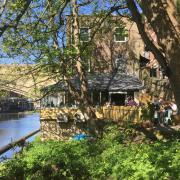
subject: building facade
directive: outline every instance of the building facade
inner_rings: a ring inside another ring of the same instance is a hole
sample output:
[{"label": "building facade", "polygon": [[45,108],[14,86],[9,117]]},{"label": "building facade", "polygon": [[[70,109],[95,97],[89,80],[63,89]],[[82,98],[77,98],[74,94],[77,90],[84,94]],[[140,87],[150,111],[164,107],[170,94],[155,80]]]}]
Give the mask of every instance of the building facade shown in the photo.
[{"label": "building facade", "polygon": [[[164,90],[164,85],[168,82],[154,56],[145,46],[141,38],[136,25],[128,19],[117,16],[111,16],[106,19],[100,16],[79,16],[79,45],[84,67],[86,68],[86,74],[90,99],[96,107],[95,108],[97,118],[100,119],[97,114],[100,114],[102,119],[110,119],[118,121],[132,121],[136,119],[141,120],[141,113],[140,108],[136,106],[139,102],[137,101],[143,101],[142,97],[148,101],[150,101],[149,94],[153,96],[155,93],[160,95]],[[42,107],[48,107],[41,110],[41,128],[42,138],[47,139],[47,138],[58,139],[68,139],[77,134],[86,133],[82,127],[85,127],[86,119],[84,112],[79,112],[78,103],[73,100],[71,95],[68,92],[68,87],[62,79],[56,84],[43,89],[45,95],[49,90],[53,90],[53,94],[42,99]],[[67,35],[66,39],[67,43],[67,48],[73,49],[73,18],[69,15],[67,18]],[[71,83],[78,92],[80,89],[80,79],[72,69],[72,74]],[[133,97],[137,104],[127,105],[126,102],[128,96]],[[156,40],[156,36],[152,32],[151,36],[154,36],[154,40]],[[98,113],[98,108],[101,108],[101,113]],[[162,85],[159,89],[159,84]],[[111,104],[106,104],[107,102]]]},{"label": "building facade", "polygon": [[[118,16],[111,16],[104,19],[104,16],[99,15],[95,16],[84,15],[78,17],[79,27],[79,35],[81,54],[81,58],[88,74],[99,73],[104,74],[117,72],[123,75],[122,77],[127,77],[127,79],[132,79],[131,77],[139,78],[143,85],[144,85],[144,89],[142,91],[142,86],[137,90],[132,89],[127,91],[127,90],[118,88],[116,92],[110,91],[107,87],[106,92],[113,94],[107,98],[106,94],[106,99],[110,100],[112,96],[115,100],[116,98],[125,100],[128,96],[132,96],[139,104],[140,95],[144,96],[144,94],[152,97],[156,95],[163,98],[168,100],[172,98],[172,94],[170,86],[167,78],[164,74],[153,54],[147,49],[142,40],[137,27],[135,23],[126,18]],[[42,105],[46,104],[46,106],[50,107],[59,106],[63,104],[68,104],[72,101],[66,102],[69,96],[66,89],[66,92],[57,92],[57,93],[47,97],[42,101]],[[72,16],[67,16],[67,34],[66,36],[67,48],[73,48],[73,20]],[[149,34],[154,42],[158,41],[157,40],[156,34],[149,28]],[[100,99],[101,94],[98,90],[98,92],[94,92],[95,99]],[[57,85],[59,87],[59,91],[65,87]],[[116,104],[124,106],[125,102]],[[125,83],[122,81],[118,81],[118,83]],[[90,92],[91,99],[94,99],[91,94]],[[123,84],[119,84],[120,87]]]},{"label": "building facade", "polygon": [[[104,16],[88,16],[84,15],[79,17],[79,37],[82,48],[85,46],[84,53],[82,53],[82,58],[87,64],[87,69],[90,73],[91,71],[100,72],[108,72],[112,71],[117,68],[123,73],[134,75],[138,77],[139,75],[139,56],[141,51],[142,53],[144,46],[135,24],[136,23],[130,22],[127,18],[123,18],[119,16],[111,16],[104,19]],[[73,42],[73,21],[71,16],[67,16],[67,46],[72,46]]]},{"label": "building facade", "polygon": [[29,99],[19,94],[13,92],[9,92],[8,95],[0,97],[0,113],[15,112],[31,111],[34,110],[34,105],[31,99]]},{"label": "building facade", "polygon": [[[162,69],[152,53],[147,48],[142,40],[137,27],[136,24],[129,19],[124,17],[116,16],[112,15],[103,20],[104,17],[99,15],[95,16],[89,16],[84,15],[79,17],[79,35],[80,43],[82,47],[86,46],[87,52],[85,49],[82,55],[82,59],[86,62],[87,66],[87,70],[90,72],[111,72],[117,69],[119,72],[134,76],[140,79],[144,85],[144,89],[143,93],[148,94],[152,96],[157,95],[167,100],[173,99],[173,96],[169,82]],[[67,16],[67,46],[72,46],[73,42],[73,21],[71,16]],[[148,29],[149,35],[156,44],[157,41],[157,37],[155,33],[149,26]]]}]

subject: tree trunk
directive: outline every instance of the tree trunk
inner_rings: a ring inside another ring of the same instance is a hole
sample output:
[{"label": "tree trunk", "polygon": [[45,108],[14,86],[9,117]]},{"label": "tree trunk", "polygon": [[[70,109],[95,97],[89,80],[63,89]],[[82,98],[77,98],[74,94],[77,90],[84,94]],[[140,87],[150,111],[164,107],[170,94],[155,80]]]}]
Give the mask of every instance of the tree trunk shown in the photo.
[{"label": "tree trunk", "polygon": [[[150,0],[142,1],[142,5],[143,13],[147,19],[146,24],[145,24],[141,14],[139,12],[134,0],[127,0],[127,4],[132,14],[133,19],[136,23],[142,38],[144,42],[155,56],[161,67],[165,70],[166,74],[169,79],[174,95],[175,100],[179,109],[178,114],[180,114],[180,59],[179,61],[180,55],[180,41],[179,26],[176,25],[178,21],[175,15],[175,7],[172,1],[168,0]],[[146,27],[148,23],[156,34],[157,38],[157,43],[152,41],[152,40],[148,35],[148,31]]]},{"label": "tree trunk", "polygon": [[80,84],[81,96],[83,100],[84,98],[84,103],[88,104],[88,99],[87,101],[88,93],[87,95],[88,90],[88,87],[85,73],[83,68],[82,61],[80,56],[80,52],[79,43],[80,43],[79,36],[79,32],[78,15],[78,9],[76,0],[72,0],[72,8],[73,24],[73,31],[74,41],[73,45],[75,50],[76,50],[76,59],[75,57],[76,64],[76,68],[78,75],[80,79]]},{"label": "tree trunk", "polygon": [[73,31],[74,43],[72,44],[76,51],[76,59],[75,57],[76,67],[77,73],[80,79],[80,84],[81,98],[81,102],[80,102],[82,106],[81,107],[82,111],[85,111],[88,115],[89,119],[90,118],[88,122],[92,129],[94,129],[95,123],[95,121],[94,121],[96,118],[95,112],[91,104],[91,102],[88,95],[88,85],[86,76],[84,68],[82,64],[81,54],[79,46],[80,42],[79,35],[79,30],[78,17],[78,13],[77,0],[72,0],[72,7],[73,25]]},{"label": "tree trunk", "polygon": [[174,96],[178,109],[178,115],[180,115],[180,53],[179,56],[175,57],[177,58],[172,58],[174,59],[170,62],[174,62],[173,63],[170,68],[172,70],[170,74],[169,80],[172,88],[173,94],[174,92]]}]

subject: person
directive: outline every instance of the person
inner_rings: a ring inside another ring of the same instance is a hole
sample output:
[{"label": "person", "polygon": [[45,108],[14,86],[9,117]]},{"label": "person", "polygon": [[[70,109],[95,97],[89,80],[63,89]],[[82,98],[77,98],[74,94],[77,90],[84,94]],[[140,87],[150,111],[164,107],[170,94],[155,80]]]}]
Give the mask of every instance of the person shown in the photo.
[{"label": "person", "polygon": [[165,102],[166,101],[162,98],[164,97],[160,97],[159,102],[160,105],[163,105]]},{"label": "person", "polygon": [[125,105],[127,106],[129,98],[129,97],[128,95],[125,99]]},{"label": "person", "polygon": [[172,113],[172,109],[169,103],[165,108],[164,117],[164,121],[162,122],[166,125],[170,125],[168,124],[172,123],[172,118],[171,120]]},{"label": "person", "polygon": [[159,104],[160,108],[159,113],[159,122],[162,123],[163,123],[164,119],[165,112],[165,108],[164,108],[166,105],[166,103],[162,97],[159,99]]},{"label": "person", "polygon": [[127,100],[127,101],[126,105],[129,106],[137,106],[137,104],[132,97],[131,95]]},{"label": "person", "polygon": [[105,105],[108,107],[110,106],[110,102],[108,100],[108,103],[107,101]]},{"label": "person", "polygon": [[152,101],[153,113],[153,119],[155,124],[160,123],[160,118],[159,120],[160,114],[159,116],[160,104],[157,96],[155,96],[154,99],[153,103]]},{"label": "person", "polygon": [[112,106],[115,106],[116,104],[113,100],[111,103]]}]

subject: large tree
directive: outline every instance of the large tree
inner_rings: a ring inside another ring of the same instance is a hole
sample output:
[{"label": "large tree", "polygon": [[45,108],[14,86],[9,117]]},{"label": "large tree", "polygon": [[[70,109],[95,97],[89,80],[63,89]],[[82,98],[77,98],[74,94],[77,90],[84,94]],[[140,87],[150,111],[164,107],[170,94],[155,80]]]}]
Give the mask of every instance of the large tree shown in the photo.
[{"label": "large tree", "polygon": [[[148,49],[150,49],[165,72],[167,77],[168,77],[171,85],[178,108],[180,110],[180,33],[179,16],[177,7],[175,1],[171,0],[143,0],[138,3],[137,1],[133,0],[127,0],[127,5],[131,13],[133,19],[136,23],[142,38]],[[155,33],[157,37],[157,42],[153,41],[153,40],[148,32],[148,30],[150,27]]]},{"label": "large tree", "polygon": [[[33,62],[39,65],[35,67],[37,68],[51,77],[58,82],[58,81],[63,79],[68,85],[69,91],[73,98],[80,102],[82,111],[86,111],[88,114],[90,119],[89,121],[91,126],[93,126],[95,117],[94,109],[92,108],[90,99],[88,93],[88,88],[85,68],[87,64],[81,58],[86,54],[86,50],[89,51],[89,48],[92,44],[92,40],[103,22],[115,9],[109,7],[109,11],[102,13],[99,17],[96,12],[97,4],[95,1],[88,0],[84,1],[79,1],[73,0],[69,1],[57,0],[58,1],[45,0],[40,1],[33,1],[26,10],[19,20],[17,26],[10,26],[3,32],[3,36],[1,38],[1,47],[4,53],[7,53],[10,57],[21,58],[28,62]],[[92,13],[95,13],[97,17],[91,25],[93,32],[88,43],[83,44],[80,42],[79,25],[79,17],[82,8],[91,5],[93,6],[87,8],[91,9]],[[73,32],[71,36],[73,40],[71,47],[67,45],[67,34],[68,26],[67,17],[72,17],[72,24]],[[75,90],[70,80],[76,74],[80,80],[80,91]],[[51,89],[49,93],[53,93]]]},{"label": "large tree", "polygon": [[[11,3],[8,1],[4,0],[1,9],[1,14],[6,13],[6,16],[1,16],[2,19],[0,29],[0,35],[5,35],[2,39],[4,50],[12,55],[20,55],[26,59],[35,60],[35,62],[40,62],[41,66],[38,67],[42,68],[57,79],[64,77],[67,82],[72,75],[69,70],[70,62],[74,61],[74,68],[76,69],[81,81],[81,93],[79,94],[72,89],[70,82],[69,84],[70,90],[74,97],[82,101],[86,98],[86,104],[90,103],[87,96],[87,86],[86,77],[81,59],[82,52],[88,47],[86,46],[80,49],[78,29],[78,11],[81,7],[88,6],[94,2],[94,5],[87,8],[98,13],[97,10],[104,10],[104,17],[106,17],[116,10],[119,15],[126,16],[131,16],[136,23],[143,40],[146,45],[153,53],[168,77],[171,84],[175,99],[179,110],[180,108],[180,63],[179,59],[180,55],[180,32],[178,12],[175,3],[175,1],[177,5],[179,1],[167,0],[148,0],[138,1],[134,0],[104,1],[104,6],[98,4],[98,1],[84,0],[78,1],[78,5],[74,0],[65,1],[61,0],[53,1],[48,0],[36,1],[30,1],[16,0]],[[66,15],[71,13],[72,11],[75,30],[73,35],[75,39],[74,43],[74,47],[69,49],[65,44],[66,42]],[[148,32],[149,27],[155,32],[158,40],[154,42]],[[94,24],[96,28],[100,27],[100,23],[104,21],[102,17],[102,21],[98,21]],[[122,8],[127,8],[126,4],[130,12],[122,13]],[[7,2],[10,4],[7,6]],[[15,15],[12,15],[14,11]],[[8,7],[10,11],[8,12]]]},{"label": "large tree", "polygon": [[32,1],[33,0],[15,0],[11,2],[7,0],[0,0],[0,37],[10,28],[17,28],[19,22],[23,16],[27,11]]}]

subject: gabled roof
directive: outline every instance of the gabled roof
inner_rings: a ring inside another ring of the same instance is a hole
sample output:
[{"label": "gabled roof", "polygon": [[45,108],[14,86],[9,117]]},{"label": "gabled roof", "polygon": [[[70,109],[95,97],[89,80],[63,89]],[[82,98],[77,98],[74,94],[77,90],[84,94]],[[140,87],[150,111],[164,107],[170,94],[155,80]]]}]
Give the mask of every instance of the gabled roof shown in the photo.
[{"label": "gabled roof", "polygon": [[111,78],[110,84],[108,90],[111,91],[120,91],[135,90],[139,90],[143,88],[143,86],[141,82],[136,76],[128,75],[124,73],[122,74],[123,73],[119,74],[121,73],[116,73],[112,79]]},{"label": "gabled roof", "polygon": [[[88,88],[91,92],[93,89],[93,91],[97,90],[98,91],[124,91],[135,90],[139,90],[143,88],[143,86],[141,82],[137,77],[130,75],[128,75],[124,73],[120,73],[116,72],[117,73],[92,73],[94,74],[88,73],[87,76],[88,84]],[[52,89],[56,91],[67,91],[68,89],[67,85],[66,85],[65,81],[61,80],[59,82],[51,86],[49,86],[43,89],[45,91]],[[78,76],[76,76],[70,80],[75,89],[80,90],[80,81]]]}]

